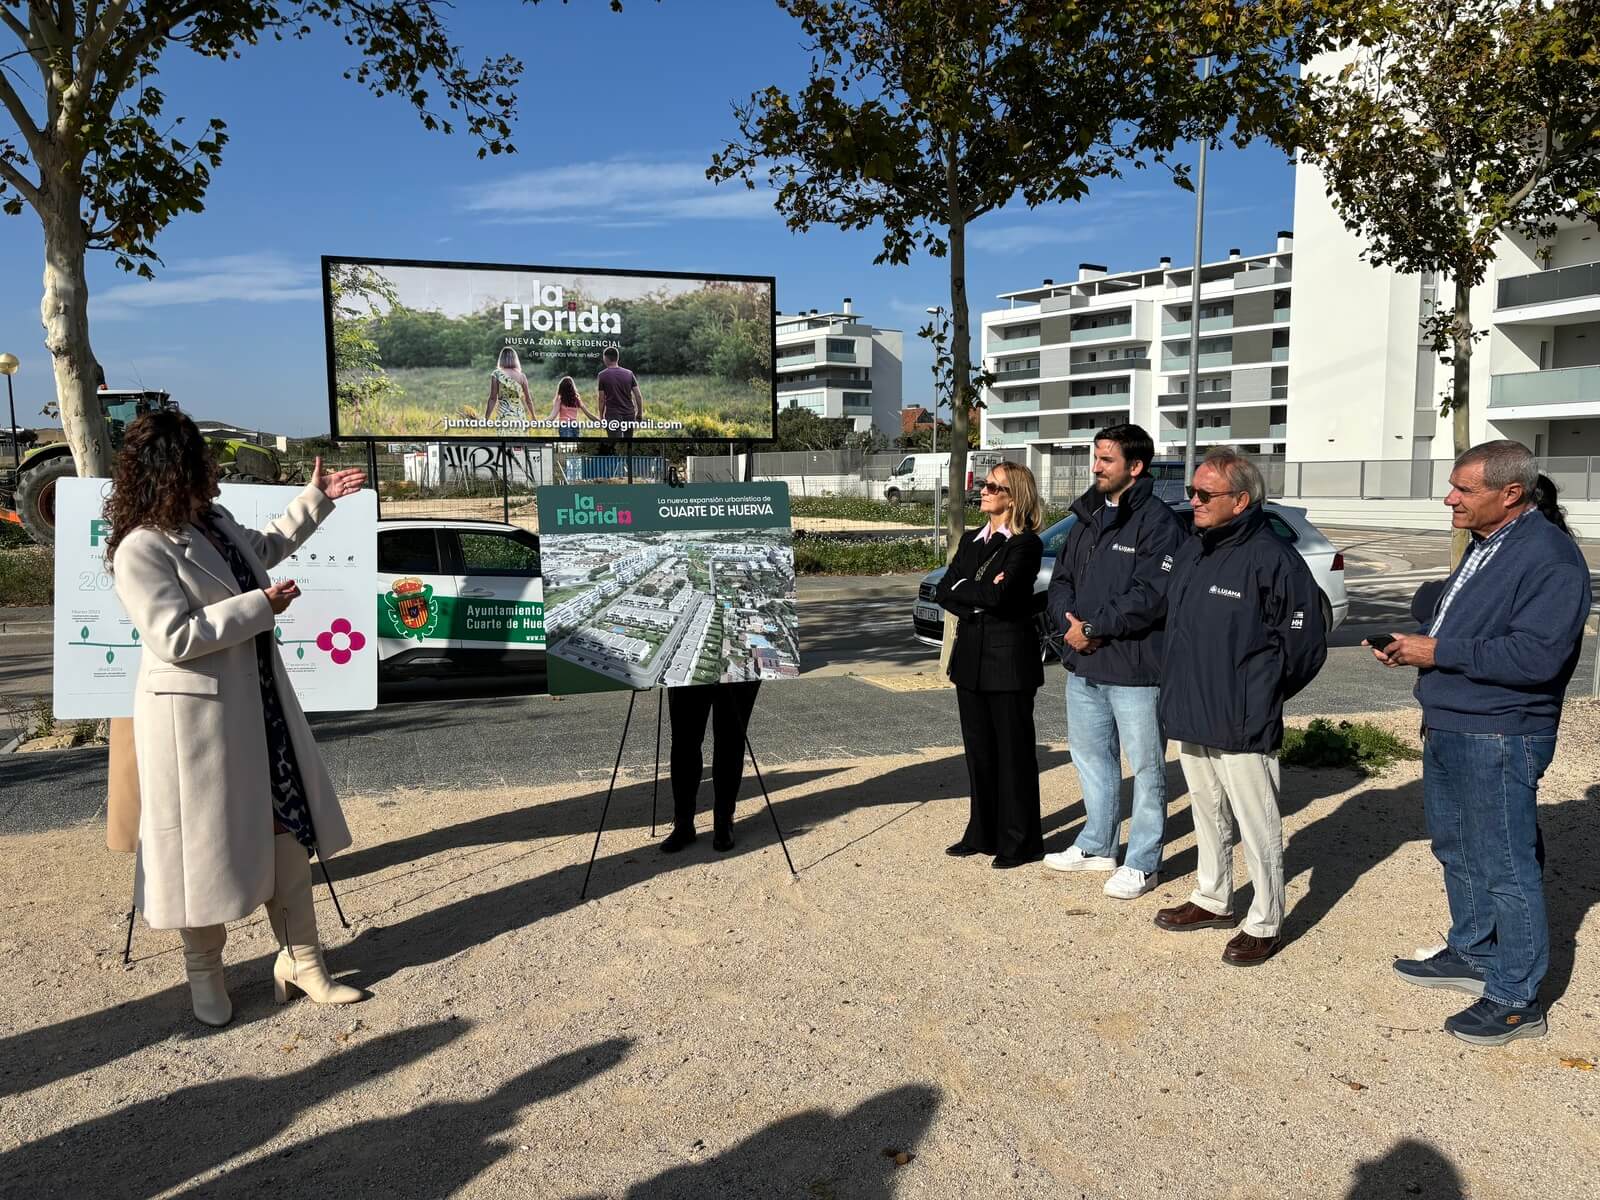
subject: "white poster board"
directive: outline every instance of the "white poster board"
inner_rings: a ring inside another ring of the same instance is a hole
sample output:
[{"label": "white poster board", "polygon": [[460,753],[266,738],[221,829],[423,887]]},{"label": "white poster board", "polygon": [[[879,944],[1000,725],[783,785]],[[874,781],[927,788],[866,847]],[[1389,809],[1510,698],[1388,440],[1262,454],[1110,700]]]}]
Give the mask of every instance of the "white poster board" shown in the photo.
[{"label": "white poster board", "polygon": [[[269,572],[274,580],[295,579],[301,594],[277,620],[276,635],[285,667],[304,711],[356,711],[376,708],[377,612],[373,597],[376,575],[376,493],[368,489],[339,500],[333,514],[298,552]],[[134,684],[142,655],[137,632],[120,604],[103,560],[108,526],[101,515],[109,480],[63,478],[56,488],[54,667],[53,715],[64,720],[132,716]],[[262,528],[280,515],[302,488],[222,483],[220,502],[244,528]]]}]

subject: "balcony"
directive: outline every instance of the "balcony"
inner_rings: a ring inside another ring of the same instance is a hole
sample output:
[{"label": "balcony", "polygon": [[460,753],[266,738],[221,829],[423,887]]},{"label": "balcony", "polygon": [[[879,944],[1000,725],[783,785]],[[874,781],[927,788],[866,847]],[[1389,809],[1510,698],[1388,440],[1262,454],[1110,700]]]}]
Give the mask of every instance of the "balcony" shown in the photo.
[{"label": "balcony", "polygon": [[1111,372],[1129,372],[1151,367],[1149,357],[1129,358],[1122,358],[1075,362],[1070,364],[1069,374],[1074,375]]},{"label": "balcony", "polygon": [[1273,400],[1286,400],[1288,397],[1288,384],[1274,384],[1269,386],[1269,398]]},{"label": "balcony", "polygon": [[1020,337],[998,337],[991,334],[989,341],[988,352],[992,354],[1000,354],[1029,349],[1034,349],[1039,347],[1042,341],[1038,334]]},{"label": "balcony", "polygon": [[1600,365],[1494,375],[1491,380],[1490,409],[1498,409],[1553,406],[1592,405],[1600,410]]},{"label": "balcony", "polygon": [[[1232,314],[1201,318],[1199,328],[1202,333],[1233,329],[1234,319]],[[1190,325],[1188,321],[1183,321],[1162,323],[1162,335],[1167,338],[1188,336],[1190,332]]]},{"label": "balcony", "polygon": [[1092,442],[1100,427],[1097,425],[1092,427],[1088,426],[1070,429],[1066,434],[1060,436],[1057,440],[1063,442],[1075,443]]},{"label": "balcony", "polygon": [[1037,439],[1039,434],[1037,429],[1011,430],[1002,430],[997,428],[986,432],[988,446],[1012,446],[1025,444],[1031,439]]},{"label": "balcony", "polygon": [[[1199,368],[1203,370],[1229,367],[1233,365],[1233,354],[1231,350],[1202,353],[1198,356]],[[1189,359],[1186,354],[1178,357],[1162,356],[1162,370],[1166,373],[1186,372],[1189,368]]]},{"label": "balcony", "polygon": [[[1201,443],[1231,440],[1232,434],[1231,426],[1199,426],[1196,431],[1196,443]],[[1166,442],[1186,443],[1186,428],[1178,426],[1162,425],[1159,439]]]},{"label": "balcony", "polygon": [[1270,361],[1275,362],[1288,362],[1290,354],[1290,348],[1287,346],[1273,346],[1271,349]]},{"label": "balcony", "polygon": [[1274,323],[1288,323],[1291,319],[1291,309],[1287,308],[1274,308],[1272,319]]},{"label": "balcony", "polygon": [[[1232,390],[1197,391],[1197,407],[1202,408],[1209,406],[1231,404]],[[1158,406],[1163,408],[1174,407],[1187,407],[1188,394],[1182,391],[1162,394],[1158,398]]]},{"label": "balcony", "polygon": [[790,355],[779,355],[776,360],[776,365],[780,370],[791,366],[810,364],[818,362],[818,357],[814,351],[809,353]]},{"label": "balcony", "polygon": [[1040,410],[1040,401],[1037,397],[1027,400],[1013,402],[1005,399],[1002,395],[987,402],[987,414],[990,419],[999,418],[1003,419],[1007,416],[1034,413]]},{"label": "balcony", "polygon": [[858,364],[858,354],[854,351],[837,351],[831,350],[827,352],[826,359],[827,363],[836,363],[854,365]]},{"label": "balcony", "polygon": [[1497,308],[1501,309],[1536,304],[1600,297],[1600,262],[1597,262],[1515,276],[1497,282]]},{"label": "balcony", "polygon": [[1127,391],[1118,393],[1104,393],[1092,395],[1069,395],[1067,408],[1077,410],[1103,410],[1110,412],[1126,409],[1130,406],[1130,395]]},{"label": "balcony", "polygon": [[1269,425],[1268,436],[1269,440],[1281,440],[1286,439],[1287,433],[1287,428],[1286,423]]},{"label": "balcony", "polygon": [[1070,340],[1073,344],[1102,340],[1126,339],[1133,336],[1133,329],[1131,321],[1121,323],[1079,328],[1073,328],[1070,333]]},{"label": "balcony", "polygon": [[1038,379],[1040,375],[1040,369],[1036,367],[1031,367],[997,371],[994,382],[997,386],[1001,386]]}]

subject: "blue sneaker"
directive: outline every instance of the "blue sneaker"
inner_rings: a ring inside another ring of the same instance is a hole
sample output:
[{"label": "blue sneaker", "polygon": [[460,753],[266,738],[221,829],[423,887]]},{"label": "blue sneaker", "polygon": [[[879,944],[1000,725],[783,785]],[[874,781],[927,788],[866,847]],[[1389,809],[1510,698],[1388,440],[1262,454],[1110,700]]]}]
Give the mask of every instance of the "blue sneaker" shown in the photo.
[{"label": "blue sneaker", "polygon": [[1485,983],[1483,974],[1471,963],[1453,949],[1448,946],[1426,959],[1397,959],[1393,964],[1394,971],[1402,979],[1417,986],[1455,990],[1476,997],[1483,996]]},{"label": "blue sneaker", "polygon": [[1536,1003],[1528,1006],[1505,1005],[1486,999],[1481,999],[1469,1008],[1447,1019],[1444,1024],[1445,1031],[1462,1040],[1480,1046],[1499,1046],[1519,1037],[1542,1037],[1548,1032],[1546,1020],[1541,1006]]}]

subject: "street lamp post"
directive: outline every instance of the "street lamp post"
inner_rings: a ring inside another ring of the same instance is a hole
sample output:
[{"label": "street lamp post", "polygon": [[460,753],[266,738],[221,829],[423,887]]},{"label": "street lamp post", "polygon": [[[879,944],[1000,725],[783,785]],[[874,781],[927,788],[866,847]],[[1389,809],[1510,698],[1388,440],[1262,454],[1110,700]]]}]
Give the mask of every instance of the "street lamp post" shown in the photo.
[{"label": "street lamp post", "polygon": [[[931,441],[931,454],[937,455],[937,435],[938,411],[941,402],[939,382],[939,363],[936,349],[932,365],[933,385],[933,415]],[[940,537],[942,528],[940,506],[942,489],[939,477],[935,466],[935,485],[933,491],[933,543],[936,556],[940,553]],[[925,312],[937,320],[942,332],[945,310],[940,306],[925,308]]]},{"label": "street lamp post", "polygon": [[14,396],[11,378],[21,364],[15,355],[4,353],[0,355],[0,374],[4,374],[7,379],[9,418],[9,436],[12,443],[14,462],[14,467],[20,471],[20,442],[15,419]]},{"label": "street lamp post", "polygon": [[[1192,273],[1185,441],[1185,460],[1184,481],[1192,484],[1195,467],[1197,426],[1198,353],[1201,287],[1201,269],[1203,250],[1203,223],[1206,181],[1206,161],[1208,138],[1202,137],[1199,144],[1197,174],[1194,255]],[[1209,78],[1212,60],[1209,56],[1202,60],[1201,80]]]}]

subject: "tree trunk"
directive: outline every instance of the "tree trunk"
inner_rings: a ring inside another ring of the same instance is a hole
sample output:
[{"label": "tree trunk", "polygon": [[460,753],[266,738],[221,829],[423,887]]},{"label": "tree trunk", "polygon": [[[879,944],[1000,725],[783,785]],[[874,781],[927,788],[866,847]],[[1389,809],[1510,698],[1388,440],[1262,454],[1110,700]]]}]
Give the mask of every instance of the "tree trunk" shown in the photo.
[{"label": "tree trunk", "polygon": [[46,335],[45,344],[52,356],[61,421],[79,476],[110,477],[113,456],[104,412],[97,398],[95,363],[90,341],[87,311],[88,293],[85,270],[86,241],[80,214],[81,199],[76,190],[53,182],[48,166],[40,172],[50,212],[42,213],[45,245],[45,262],[41,316]]},{"label": "tree trunk", "polygon": [[946,561],[952,559],[965,529],[966,472],[971,380],[972,376],[969,329],[969,310],[965,277],[965,219],[964,200],[959,194],[956,139],[953,134],[946,153],[947,198],[949,217],[949,257],[952,330],[951,354],[952,358],[951,387],[952,418],[950,432],[949,500],[946,515],[947,542]]},{"label": "tree trunk", "polygon": [[[1452,353],[1452,422],[1454,455],[1458,457],[1471,448],[1470,415],[1470,376],[1473,346],[1470,304],[1471,288],[1462,282],[1463,273],[1457,272],[1453,277]],[[1456,528],[1452,533],[1451,556],[1451,570],[1460,563],[1470,542],[1470,532]]]}]

